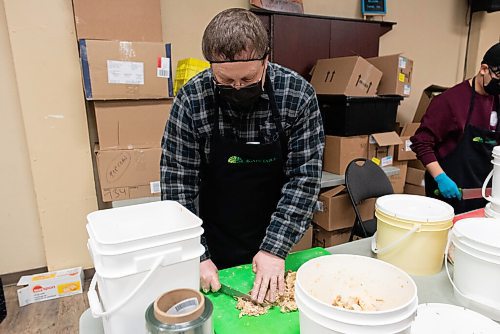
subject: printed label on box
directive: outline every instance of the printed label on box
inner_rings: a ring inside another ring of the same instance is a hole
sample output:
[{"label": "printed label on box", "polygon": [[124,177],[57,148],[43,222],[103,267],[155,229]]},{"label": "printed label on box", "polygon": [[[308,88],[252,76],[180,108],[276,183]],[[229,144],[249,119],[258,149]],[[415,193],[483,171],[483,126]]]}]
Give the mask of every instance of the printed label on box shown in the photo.
[{"label": "printed label on box", "polygon": [[405,74],[401,73],[399,73],[399,81],[404,82],[405,82]]},{"label": "printed label on box", "polygon": [[108,78],[108,84],[127,84],[144,85],[144,63],[142,62],[118,61],[112,60],[107,60]]},{"label": "printed label on box", "polygon": [[160,181],[156,181],[154,182],[150,182],[150,187],[152,195],[153,194],[158,193],[162,192],[161,191]]},{"label": "printed label on box", "polygon": [[393,157],[391,156],[387,156],[383,158],[380,161],[380,166],[383,167],[388,166],[393,164]]},{"label": "printed label on box", "polygon": [[405,84],[404,86],[403,93],[405,95],[410,95],[411,90],[411,86],[409,84]]},{"label": "printed label on box", "polygon": [[400,56],[399,59],[399,68],[404,69],[406,68],[406,60],[405,58]]},{"label": "printed label on box", "polygon": [[408,152],[412,151],[411,148],[412,142],[408,139],[406,140],[405,141],[405,151]]},{"label": "printed label on box", "polygon": [[170,76],[170,58],[163,57],[159,57],[158,60],[157,77],[165,78],[169,78]]}]

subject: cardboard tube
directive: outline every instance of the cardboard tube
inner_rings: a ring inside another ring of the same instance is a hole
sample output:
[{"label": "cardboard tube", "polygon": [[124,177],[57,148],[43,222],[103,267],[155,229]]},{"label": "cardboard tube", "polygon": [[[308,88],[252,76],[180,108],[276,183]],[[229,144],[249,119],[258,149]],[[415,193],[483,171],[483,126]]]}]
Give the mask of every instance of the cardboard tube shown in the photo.
[{"label": "cardboard tube", "polygon": [[[165,293],[156,299],[154,303],[154,315],[157,320],[165,324],[175,324],[187,322],[197,319],[203,314],[205,307],[205,297],[198,291],[191,289],[177,289]],[[193,297],[197,298],[198,304],[197,308],[187,313],[179,315],[167,315],[167,311],[173,306],[182,301]]]}]

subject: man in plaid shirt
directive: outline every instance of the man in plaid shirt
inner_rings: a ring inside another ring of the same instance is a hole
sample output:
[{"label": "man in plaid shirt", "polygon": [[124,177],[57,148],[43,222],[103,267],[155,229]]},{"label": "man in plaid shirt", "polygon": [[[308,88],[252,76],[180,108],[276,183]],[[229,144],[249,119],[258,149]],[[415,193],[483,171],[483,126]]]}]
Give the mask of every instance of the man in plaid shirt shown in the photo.
[{"label": "man in plaid shirt", "polygon": [[251,262],[256,276],[251,297],[260,302],[266,299],[272,302],[284,291],[284,260],[293,245],[300,240],[309,225],[319,192],[324,138],[322,123],[315,92],[309,83],[292,71],[268,61],[269,45],[267,32],[258,17],[245,9],[229,9],[220,13],[210,22],[205,31],[202,44],[204,56],[212,66],[191,79],[177,94],[165,131],[162,144],[161,175],[162,200],[177,200],[191,211],[196,213],[195,200],[199,195],[199,215],[203,220],[204,233],[202,242],[206,250],[200,262],[200,278],[202,289],[216,291],[220,288],[217,270]]}]

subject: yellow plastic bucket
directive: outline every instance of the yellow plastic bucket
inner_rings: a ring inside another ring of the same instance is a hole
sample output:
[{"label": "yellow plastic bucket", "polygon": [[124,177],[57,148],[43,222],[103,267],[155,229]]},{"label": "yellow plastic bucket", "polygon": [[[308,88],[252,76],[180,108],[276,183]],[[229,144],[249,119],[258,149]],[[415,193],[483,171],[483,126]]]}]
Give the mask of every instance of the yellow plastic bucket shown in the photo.
[{"label": "yellow plastic bucket", "polygon": [[377,231],[372,240],[372,251],[377,254],[377,258],[397,266],[412,275],[431,275],[441,271],[448,234],[453,224],[454,210],[449,204],[439,200],[422,196],[402,194],[385,195],[377,199],[375,207],[375,216],[377,220]]}]

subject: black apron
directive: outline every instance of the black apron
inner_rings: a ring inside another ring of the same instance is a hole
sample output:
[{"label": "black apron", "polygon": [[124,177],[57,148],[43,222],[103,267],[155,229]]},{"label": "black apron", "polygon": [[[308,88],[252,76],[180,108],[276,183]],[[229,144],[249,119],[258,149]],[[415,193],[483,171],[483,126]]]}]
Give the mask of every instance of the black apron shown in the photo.
[{"label": "black apron", "polygon": [[220,99],[216,91],[216,102],[210,153],[210,159],[206,159],[202,164],[200,194],[199,200],[200,208],[200,216],[203,221],[204,234],[212,260],[219,269],[250,263],[258,251],[271,220],[271,216],[275,211],[281,195],[281,190],[285,182],[284,166],[286,158],[287,142],[282,126],[269,76],[267,76],[265,87],[269,100],[272,117],[278,133],[271,143],[248,144],[221,135],[219,128]]},{"label": "black apron", "polygon": [[[472,95],[468,111],[468,115],[462,138],[459,141],[455,149],[442,159],[438,158],[438,162],[446,174],[456,183],[459,188],[465,189],[482,187],[484,181],[492,168],[491,162],[492,156],[492,151],[499,141],[500,137],[499,132],[499,120],[495,131],[478,128],[470,124],[471,116],[473,112],[476,93],[475,88],[475,77],[472,82]],[[455,214],[462,213],[484,207],[488,203],[484,198],[466,200],[450,199],[446,199],[440,196],[436,196],[434,192],[438,187],[436,182],[430,174],[426,172],[425,177],[426,195],[430,197],[434,197],[445,201],[454,207]],[[494,105],[498,110],[498,96],[496,96]]]}]

